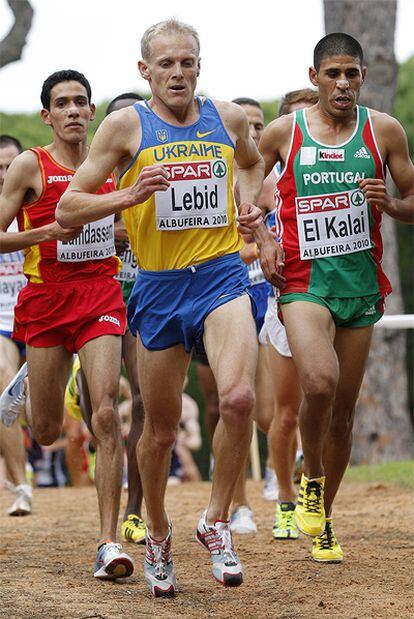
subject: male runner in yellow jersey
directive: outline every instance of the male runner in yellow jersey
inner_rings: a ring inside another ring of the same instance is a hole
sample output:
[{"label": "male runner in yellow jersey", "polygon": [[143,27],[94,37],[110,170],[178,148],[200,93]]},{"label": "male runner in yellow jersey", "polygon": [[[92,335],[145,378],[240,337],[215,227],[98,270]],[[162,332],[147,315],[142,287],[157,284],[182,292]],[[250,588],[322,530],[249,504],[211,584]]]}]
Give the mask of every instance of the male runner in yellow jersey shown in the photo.
[{"label": "male runner in yellow jersey", "polygon": [[[198,525],[197,540],[211,552],[214,578],[226,585],[240,585],[243,578],[242,566],[232,545],[228,514],[234,487],[250,441],[249,419],[254,402],[254,377],[257,358],[257,343],[245,269],[238,254],[241,244],[237,228],[232,185],[233,156],[238,164],[240,203],[239,222],[245,230],[254,229],[266,275],[277,285],[284,280],[277,272],[282,263],[275,243],[260,220],[259,209],[253,205],[259,195],[263,178],[262,161],[249,132],[246,116],[239,106],[230,103],[214,102],[194,96],[200,65],[198,35],[194,29],[173,19],[148,28],[141,42],[142,59],[138,64],[141,75],[149,83],[152,95],[150,100],[112,114],[105,119],[94,138],[88,158],[77,174],[57,210],[58,221],[65,227],[131,208],[124,213],[131,243],[137,256],[140,270],[129,305],[129,323],[132,331],[137,331],[140,381],[145,411],[144,431],[138,446],[138,456],[147,510],[147,552],[144,568],[148,587],[155,596],[174,596],[176,584],[171,552],[171,524],[164,508],[164,496],[169,467],[170,451],[175,439],[181,412],[181,394],[192,348],[205,348],[218,385],[221,417],[214,438],[215,469],[210,503]],[[102,181],[117,165],[121,172],[120,189],[109,198],[93,195]]]}]

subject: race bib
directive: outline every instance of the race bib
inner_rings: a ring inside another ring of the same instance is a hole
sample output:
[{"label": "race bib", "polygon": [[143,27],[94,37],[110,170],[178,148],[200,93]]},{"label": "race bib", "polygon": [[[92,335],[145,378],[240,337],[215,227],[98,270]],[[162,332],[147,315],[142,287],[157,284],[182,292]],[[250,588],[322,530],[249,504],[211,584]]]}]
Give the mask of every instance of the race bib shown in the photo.
[{"label": "race bib", "polygon": [[110,215],[98,221],[87,224],[83,227],[83,230],[79,237],[71,241],[57,241],[57,260],[60,262],[81,262],[89,260],[100,260],[115,255],[114,236],[114,216]]},{"label": "race bib", "polygon": [[9,331],[13,331],[14,308],[17,302],[17,296],[21,289],[26,285],[27,281],[23,273],[23,263],[24,259],[23,252],[19,251],[5,254],[0,254],[0,330]]},{"label": "race bib", "polygon": [[251,263],[247,266],[250,284],[255,285],[265,282],[266,280],[263,274],[260,264],[260,260],[256,259]]},{"label": "race bib", "polygon": [[300,254],[302,260],[344,255],[366,250],[372,247],[369,222],[368,207],[364,194],[360,189],[350,190],[350,191],[314,196],[299,197],[295,198]]},{"label": "race bib", "polygon": [[170,186],[166,192],[155,192],[156,224],[157,230],[170,231],[187,229],[223,227],[228,225],[227,201],[228,191],[228,168],[226,160],[221,159],[185,162],[163,165],[167,170]]},{"label": "race bib", "polygon": [[138,274],[138,269],[135,255],[131,248],[129,244],[127,248],[120,256],[122,262],[122,266],[121,271],[117,274],[116,279],[122,282],[135,282]]}]

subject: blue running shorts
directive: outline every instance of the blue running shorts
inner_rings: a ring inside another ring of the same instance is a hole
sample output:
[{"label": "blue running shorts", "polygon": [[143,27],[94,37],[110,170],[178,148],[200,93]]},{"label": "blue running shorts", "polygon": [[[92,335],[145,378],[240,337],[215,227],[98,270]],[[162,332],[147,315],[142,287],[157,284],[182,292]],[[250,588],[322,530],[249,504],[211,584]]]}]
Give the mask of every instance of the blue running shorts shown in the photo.
[{"label": "blue running shorts", "polygon": [[[139,332],[143,345],[149,350],[163,350],[182,343],[188,354],[194,347],[197,352],[204,352],[203,338],[204,322],[207,316],[218,307],[247,293],[251,293],[247,269],[237,252],[196,265],[182,269],[159,271],[140,270],[128,303],[128,322],[131,333],[135,336]],[[252,299],[252,309],[254,316],[256,311],[255,304]]]},{"label": "blue running shorts", "polygon": [[256,311],[255,320],[256,324],[257,334],[259,334],[263,326],[268,304],[268,298],[271,290],[271,286],[267,281],[257,284],[253,285],[250,290],[250,294],[254,301],[256,306]]}]

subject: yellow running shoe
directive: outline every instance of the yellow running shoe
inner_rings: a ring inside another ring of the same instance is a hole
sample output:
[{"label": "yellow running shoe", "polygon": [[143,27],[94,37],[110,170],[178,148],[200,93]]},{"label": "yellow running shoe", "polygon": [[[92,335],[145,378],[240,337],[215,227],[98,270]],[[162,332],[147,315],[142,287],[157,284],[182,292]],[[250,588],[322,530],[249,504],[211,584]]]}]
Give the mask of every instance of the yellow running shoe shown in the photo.
[{"label": "yellow running shoe", "polygon": [[310,536],[315,537],[322,534],[325,529],[324,491],[325,477],[310,480],[302,474],[298,500],[295,512],[295,518],[298,529],[303,533]]},{"label": "yellow running shoe", "polygon": [[295,504],[291,502],[278,502],[276,505],[276,515],[272,530],[273,538],[277,540],[296,539],[299,537],[299,532],[295,522],[294,514]]},{"label": "yellow running shoe", "polygon": [[335,563],[343,562],[343,552],[337,540],[332,523],[332,518],[326,518],[326,523],[324,532],[319,536],[313,538],[312,555],[313,560],[320,562]]},{"label": "yellow running shoe", "polygon": [[144,521],[138,516],[134,514],[129,514],[126,520],[122,523],[121,528],[121,533],[124,540],[138,544],[145,544],[146,532],[146,525]]}]

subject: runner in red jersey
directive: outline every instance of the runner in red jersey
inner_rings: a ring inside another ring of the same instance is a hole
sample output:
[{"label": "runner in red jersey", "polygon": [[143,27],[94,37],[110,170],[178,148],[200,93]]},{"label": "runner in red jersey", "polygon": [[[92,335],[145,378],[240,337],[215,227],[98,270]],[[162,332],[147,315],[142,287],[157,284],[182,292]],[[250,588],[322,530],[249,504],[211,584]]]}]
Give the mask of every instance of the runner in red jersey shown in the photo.
[{"label": "runner in red jersey", "polygon": [[[309,69],[310,81],[318,88],[319,102],[304,112],[284,116],[271,123],[265,131],[260,145],[268,173],[279,160],[283,169],[277,185],[278,221],[286,254],[285,263],[286,286],[281,292],[280,299],[289,342],[303,392],[299,418],[304,456],[304,469],[295,516],[297,527],[314,538],[312,556],[315,561],[341,562],[343,553],[334,533],[332,522],[332,505],[350,458],[355,406],[363,377],[374,325],[383,312],[383,298],[391,289],[380,268],[381,252],[380,220],[382,212],[405,223],[414,223],[414,168],[409,158],[406,134],[399,123],[389,115],[360,107],[357,103],[366,73],[361,45],[346,33],[331,33],[318,42],[314,51],[314,66]],[[390,197],[383,177],[387,166],[402,198]]]},{"label": "runner in red jersey", "polygon": [[[65,387],[68,379],[74,352],[78,352],[88,384],[93,412],[91,426],[97,442],[96,481],[100,513],[100,536],[94,574],[97,578],[111,579],[130,575],[133,570],[132,560],[114,543],[119,509],[122,473],[122,448],[117,403],[121,355],[121,337],[125,330],[125,311],[120,284],[113,278],[119,268],[119,260],[115,255],[113,217],[107,217],[79,228],[62,229],[55,220],[54,212],[58,201],[87,154],[86,138],[90,121],[94,116],[90,85],[83,75],[75,71],[60,71],[47,78],[42,89],[42,120],[53,129],[53,141],[47,147],[28,150],[15,159],[6,176],[0,202],[0,249],[2,253],[25,249],[24,271],[30,283],[20,293],[15,313],[15,336],[25,341],[27,346],[27,366],[30,389],[31,421],[34,437],[40,444],[49,445],[59,437],[62,429]],[[3,419],[24,404],[25,373],[23,368],[0,398],[0,414]],[[109,177],[97,193],[105,194],[114,190],[113,179]],[[5,232],[14,217],[18,218],[19,232]]]}]

